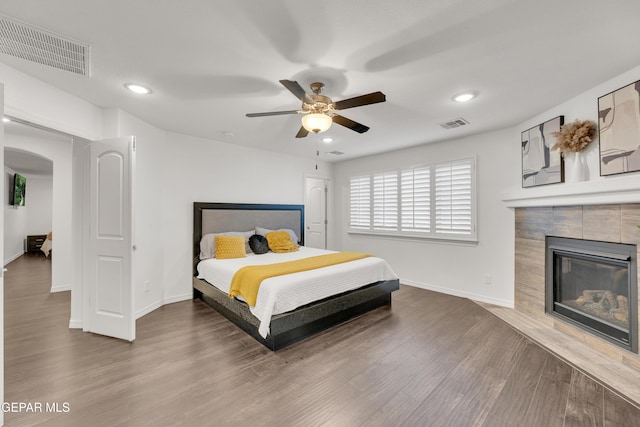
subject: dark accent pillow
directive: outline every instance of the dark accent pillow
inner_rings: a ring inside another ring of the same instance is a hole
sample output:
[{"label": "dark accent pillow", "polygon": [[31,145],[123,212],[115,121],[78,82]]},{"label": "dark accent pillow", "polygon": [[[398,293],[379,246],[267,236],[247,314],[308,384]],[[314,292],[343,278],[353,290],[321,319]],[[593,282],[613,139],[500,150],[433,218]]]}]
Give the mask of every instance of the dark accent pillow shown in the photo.
[{"label": "dark accent pillow", "polygon": [[252,251],[256,254],[263,254],[268,252],[269,248],[267,238],[261,235],[255,234],[249,237],[249,245]]}]

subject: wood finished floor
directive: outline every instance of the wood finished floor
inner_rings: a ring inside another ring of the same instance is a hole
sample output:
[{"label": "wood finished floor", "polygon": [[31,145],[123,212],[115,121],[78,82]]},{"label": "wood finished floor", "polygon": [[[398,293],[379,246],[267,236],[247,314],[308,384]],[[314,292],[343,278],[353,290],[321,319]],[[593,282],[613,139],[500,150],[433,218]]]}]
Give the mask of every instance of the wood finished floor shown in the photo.
[{"label": "wood finished floor", "polygon": [[201,302],[188,301],[165,306],[137,320],[137,341],[129,343],[68,329],[70,292],[50,294],[50,262],[39,256],[26,255],[8,265],[5,282],[5,402],[69,402],[68,413],[5,413],[5,426],[455,426],[640,426],[639,410],[505,325],[502,321],[469,300],[404,286],[393,295],[392,309],[383,308],[273,354]]}]

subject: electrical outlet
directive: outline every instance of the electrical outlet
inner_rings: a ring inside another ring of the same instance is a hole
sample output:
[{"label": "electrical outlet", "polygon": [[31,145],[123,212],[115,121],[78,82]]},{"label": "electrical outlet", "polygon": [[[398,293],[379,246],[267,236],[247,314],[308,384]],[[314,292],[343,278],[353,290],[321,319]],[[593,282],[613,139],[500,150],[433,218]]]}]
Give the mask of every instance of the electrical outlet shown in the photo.
[{"label": "electrical outlet", "polygon": [[492,279],[491,275],[487,274],[484,277],[484,284],[488,285],[492,283]]},{"label": "electrical outlet", "polygon": [[150,282],[148,279],[146,282],[145,280],[144,287],[144,292],[147,293],[150,291]]}]

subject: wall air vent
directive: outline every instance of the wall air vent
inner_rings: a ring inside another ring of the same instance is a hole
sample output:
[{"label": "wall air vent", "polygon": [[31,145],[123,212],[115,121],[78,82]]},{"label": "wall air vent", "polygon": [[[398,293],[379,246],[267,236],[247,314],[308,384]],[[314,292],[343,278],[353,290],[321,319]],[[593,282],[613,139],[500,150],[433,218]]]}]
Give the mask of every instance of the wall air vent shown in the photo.
[{"label": "wall air vent", "polygon": [[88,44],[78,42],[71,39],[37,27],[0,15],[0,53],[9,55],[29,61],[85,76],[89,76],[89,56],[90,50]]},{"label": "wall air vent", "polygon": [[461,127],[469,124],[469,123],[466,119],[462,118],[458,118],[442,123],[439,125],[445,129],[452,129]]},{"label": "wall air vent", "polygon": [[329,153],[329,154],[338,155],[336,156],[342,155],[345,153],[335,150],[330,152]]}]

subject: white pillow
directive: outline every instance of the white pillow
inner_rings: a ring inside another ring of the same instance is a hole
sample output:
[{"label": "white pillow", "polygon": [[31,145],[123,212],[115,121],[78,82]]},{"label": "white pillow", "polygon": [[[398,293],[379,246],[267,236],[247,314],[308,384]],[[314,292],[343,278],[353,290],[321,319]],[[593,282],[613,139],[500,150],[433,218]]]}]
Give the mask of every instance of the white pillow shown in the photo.
[{"label": "white pillow", "polygon": [[250,231],[242,232],[234,232],[212,233],[204,235],[201,239],[200,244],[200,249],[201,251],[199,256],[201,260],[215,258],[216,249],[215,240],[215,235],[231,235],[240,236],[244,237],[245,241],[245,249],[246,253],[252,253],[248,241],[250,236],[255,235],[255,230]]},{"label": "white pillow", "polygon": [[299,240],[297,236],[293,230],[289,229],[280,229],[276,230],[268,229],[261,227],[256,227],[255,232],[255,234],[258,234],[266,237],[266,234],[273,231],[284,231],[288,233],[291,237],[292,241],[297,244],[299,244]]}]

